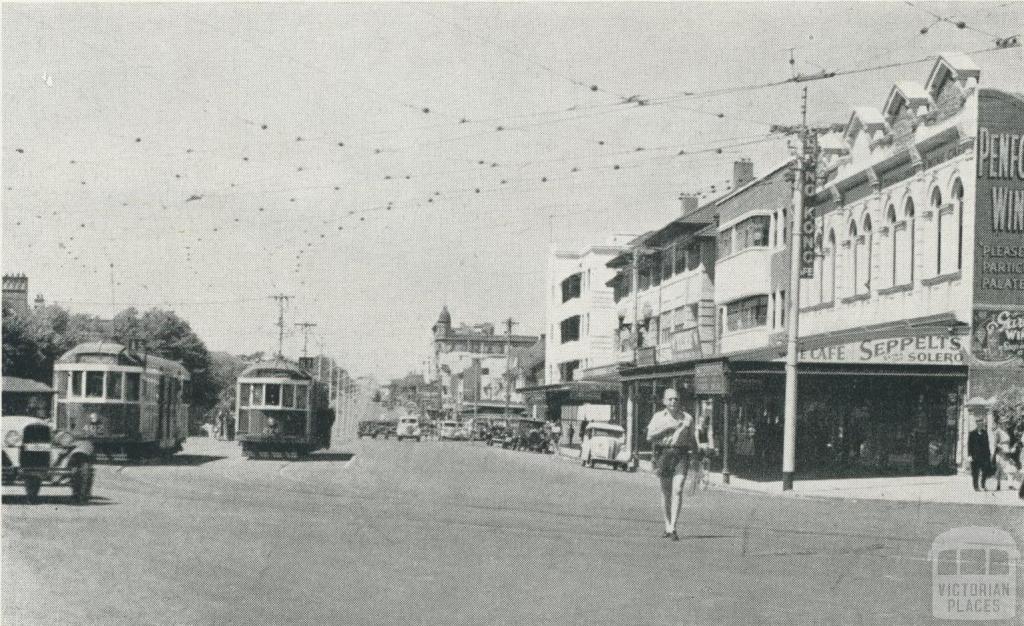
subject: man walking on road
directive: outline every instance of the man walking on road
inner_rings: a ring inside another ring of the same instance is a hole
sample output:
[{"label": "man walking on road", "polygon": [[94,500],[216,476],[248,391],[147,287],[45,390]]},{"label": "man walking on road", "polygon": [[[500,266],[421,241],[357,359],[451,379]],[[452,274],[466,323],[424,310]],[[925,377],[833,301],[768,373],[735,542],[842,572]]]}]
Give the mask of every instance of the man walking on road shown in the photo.
[{"label": "man walking on road", "polygon": [[[975,491],[986,490],[985,483],[992,461],[992,454],[990,449],[989,438],[984,419],[978,419],[976,423],[976,429],[969,434],[968,441],[968,454],[971,460],[972,483]],[[979,487],[979,475],[980,477],[980,490]]]},{"label": "man walking on road", "polygon": [[652,443],[653,454],[652,463],[660,481],[665,529],[664,537],[678,541],[677,526],[684,486],[688,473],[692,454],[698,446],[693,416],[680,408],[678,394],[675,389],[669,388],[664,393],[662,401],[665,408],[654,415],[648,425],[647,440]]}]

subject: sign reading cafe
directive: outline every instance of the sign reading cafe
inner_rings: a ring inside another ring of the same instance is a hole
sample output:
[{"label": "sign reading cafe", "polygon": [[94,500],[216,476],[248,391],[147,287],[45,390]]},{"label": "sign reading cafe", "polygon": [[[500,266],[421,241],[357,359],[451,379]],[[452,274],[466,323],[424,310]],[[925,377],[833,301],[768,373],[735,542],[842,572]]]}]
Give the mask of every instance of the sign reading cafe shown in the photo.
[{"label": "sign reading cafe", "polygon": [[902,336],[864,340],[813,348],[805,348],[800,351],[799,358],[800,363],[918,364],[943,365],[961,365],[964,361],[961,338],[957,336],[937,335],[923,335],[921,336]]}]

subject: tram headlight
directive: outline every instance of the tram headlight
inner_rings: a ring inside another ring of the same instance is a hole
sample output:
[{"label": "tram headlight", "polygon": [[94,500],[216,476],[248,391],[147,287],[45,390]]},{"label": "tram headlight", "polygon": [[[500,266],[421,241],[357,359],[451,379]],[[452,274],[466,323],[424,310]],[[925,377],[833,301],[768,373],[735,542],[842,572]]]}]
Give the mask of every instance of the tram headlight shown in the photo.
[{"label": "tram headlight", "polygon": [[270,428],[275,428],[277,424],[275,418],[271,417],[267,419],[267,426]]},{"label": "tram headlight", "polygon": [[20,431],[14,430],[10,430],[5,435],[4,442],[6,446],[13,447],[20,445],[22,439]]},{"label": "tram headlight", "polygon": [[97,413],[92,413],[89,417],[89,419],[90,423],[94,425],[99,424],[100,420],[100,418]]},{"label": "tram headlight", "polygon": [[75,442],[75,438],[70,432],[64,431],[60,431],[54,436],[54,441],[58,446],[66,448],[73,447]]}]

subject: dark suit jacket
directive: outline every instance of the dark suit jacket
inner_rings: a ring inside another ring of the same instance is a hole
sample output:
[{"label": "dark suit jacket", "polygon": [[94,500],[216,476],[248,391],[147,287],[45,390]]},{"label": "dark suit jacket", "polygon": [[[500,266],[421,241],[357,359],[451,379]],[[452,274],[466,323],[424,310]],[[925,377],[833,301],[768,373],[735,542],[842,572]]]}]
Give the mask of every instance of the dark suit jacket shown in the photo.
[{"label": "dark suit jacket", "polygon": [[968,454],[972,459],[981,460],[991,460],[991,452],[989,444],[989,440],[987,432],[979,432],[976,430],[972,430],[969,435],[968,440]]}]

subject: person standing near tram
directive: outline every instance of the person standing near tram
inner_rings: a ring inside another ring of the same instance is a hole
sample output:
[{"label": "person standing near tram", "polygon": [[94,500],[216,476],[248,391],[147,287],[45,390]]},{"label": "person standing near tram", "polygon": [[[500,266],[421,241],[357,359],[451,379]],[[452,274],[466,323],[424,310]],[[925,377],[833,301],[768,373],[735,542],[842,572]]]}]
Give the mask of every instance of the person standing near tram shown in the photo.
[{"label": "person standing near tram", "polygon": [[695,458],[698,444],[694,417],[680,407],[678,391],[669,387],[663,394],[662,402],[665,408],[654,414],[647,428],[647,439],[652,445],[652,463],[660,482],[662,506],[665,528],[663,537],[678,541],[677,527],[685,483],[690,470],[691,461]]}]

